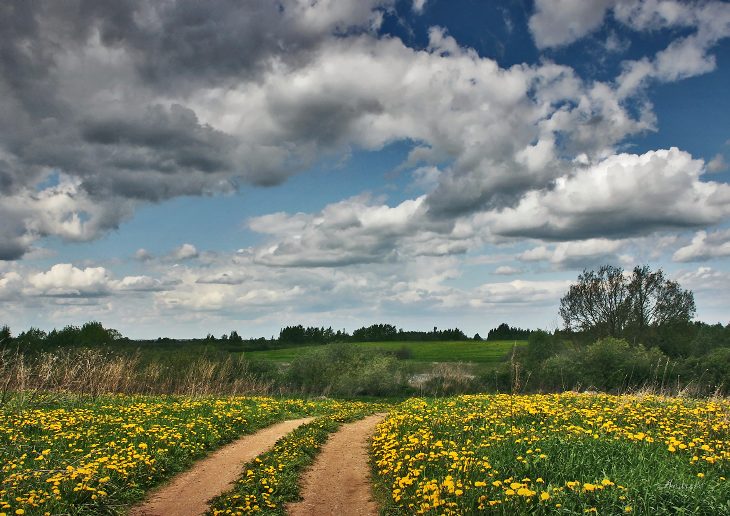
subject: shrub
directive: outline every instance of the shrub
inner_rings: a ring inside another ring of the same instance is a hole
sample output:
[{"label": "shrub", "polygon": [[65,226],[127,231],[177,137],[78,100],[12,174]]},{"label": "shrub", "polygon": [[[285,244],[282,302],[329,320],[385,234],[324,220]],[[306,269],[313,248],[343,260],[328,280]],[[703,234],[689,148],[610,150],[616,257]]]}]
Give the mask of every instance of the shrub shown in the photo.
[{"label": "shrub", "polygon": [[574,356],[572,354],[564,353],[549,358],[544,361],[540,373],[540,383],[543,390],[554,391],[560,391],[572,389],[578,387],[580,382],[581,376],[577,370]]},{"label": "shrub", "polygon": [[681,364],[680,378],[691,379],[699,385],[694,386],[705,394],[714,392],[723,393],[727,393],[730,386],[730,348],[720,347],[700,357],[693,357],[686,360]]},{"label": "shrub", "polygon": [[402,392],[406,388],[406,376],[402,367],[394,356],[370,350],[360,349],[351,344],[335,343],[311,351],[295,359],[290,366],[285,376],[288,387],[312,394],[330,394],[346,396],[365,395],[394,395]]}]

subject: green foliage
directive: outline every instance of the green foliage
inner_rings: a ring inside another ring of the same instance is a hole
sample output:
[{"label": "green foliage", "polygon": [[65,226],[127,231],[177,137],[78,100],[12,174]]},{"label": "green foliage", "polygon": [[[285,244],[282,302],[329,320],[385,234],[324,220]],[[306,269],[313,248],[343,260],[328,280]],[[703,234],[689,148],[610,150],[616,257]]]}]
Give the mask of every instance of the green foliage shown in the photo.
[{"label": "green foliage", "polygon": [[296,345],[309,344],[322,344],[344,339],[344,334],[338,330],[336,333],[332,328],[304,327],[300,325],[295,326],[288,326],[280,330],[279,339],[280,344]]},{"label": "green foliage", "polygon": [[295,359],[287,370],[285,381],[290,387],[308,393],[329,393],[343,396],[366,395],[384,396],[402,393],[406,387],[406,376],[404,370],[395,357],[382,353],[365,350],[352,345],[340,343],[319,347]]},{"label": "green foliage", "polygon": [[694,323],[695,332],[691,340],[690,350],[692,355],[702,355],[720,347],[730,348],[730,324],[724,327],[720,324],[711,325],[700,323]]},{"label": "green foliage", "polygon": [[726,393],[730,391],[730,348],[726,347],[719,347],[700,357],[691,357],[680,363],[678,369],[678,375],[684,379],[697,384],[699,388],[704,387],[710,392],[715,391],[722,393]]},{"label": "green foliage", "polygon": [[[623,391],[653,385],[666,379],[664,369],[668,367],[669,359],[657,348],[646,349],[643,345],[632,346],[624,340],[608,337],[597,341],[587,347],[570,348],[537,362],[527,362],[531,374],[532,388],[544,391],[564,390],[579,387],[596,389],[607,392]],[[540,339],[549,342],[548,337]]]},{"label": "green foliage", "polygon": [[[365,342],[351,343],[356,347],[365,350],[386,352],[402,359],[417,362],[470,362],[493,366],[503,362],[515,344],[516,341],[395,341],[393,342]],[[317,349],[322,346],[306,346],[251,352],[245,355],[250,358],[260,360],[271,360],[279,362],[290,362],[303,355]],[[524,341],[517,341],[517,348],[525,345]]]},{"label": "green foliage", "polygon": [[610,338],[606,338],[598,341],[587,348],[578,356],[576,361],[579,367],[582,383],[586,386],[590,385],[603,391],[640,387],[657,378],[659,369],[668,363],[668,358],[655,348],[648,350],[642,346],[630,346],[625,340]]},{"label": "green foliage", "polygon": [[528,363],[535,364],[540,362],[555,354],[558,350],[556,340],[552,335],[542,330],[538,330],[530,333],[527,344],[525,357]]},{"label": "green foliage", "polygon": [[0,346],[7,345],[5,344],[10,344],[12,340],[12,334],[10,329],[8,325],[3,325],[0,329]]},{"label": "green foliage", "polygon": [[568,353],[562,353],[548,358],[541,364],[535,375],[535,382],[539,385],[539,390],[546,391],[564,391],[572,389],[580,385],[583,376],[580,370],[576,366],[575,358]]},{"label": "green foliage", "polygon": [[368,327],[363,327],[355,330],[352,335],[351,340],[355,342],[381,342],[404,341],[462,341],[469,339],[459,328],[440,330],[435,326],[431,332],[417,331],[406,331],[402,329],[398,329],[394,326],[390,324],[375,324]]},{"label": "green foliage", "polygon": [[375,324],[368,327],[357,328],[352,335],[352,339],[359,342],[370,341],[392,341],[397,339],[398,335],[398,330],[394,325],[388,324]]},{"label": "green foliage", "polygon": [[69,325],[60,330],[55,329],[48,333],[36,328],[31,328],[14,339],[7,338],[6,346],[11,343],[17,345],[20,349],[28,351],[35,351],[61,347],[87,347],[112,346],[126,340],[117,330],[103,327],[101,322],[92,321],[84,324],[80,327]]},{"label": "green foliage", "polygon": [[46,332],[34,327],[30,327],[27,331],[21,333],[11,342],[23,350],[27,350],[39,348],[43,345],[47,336]]}]

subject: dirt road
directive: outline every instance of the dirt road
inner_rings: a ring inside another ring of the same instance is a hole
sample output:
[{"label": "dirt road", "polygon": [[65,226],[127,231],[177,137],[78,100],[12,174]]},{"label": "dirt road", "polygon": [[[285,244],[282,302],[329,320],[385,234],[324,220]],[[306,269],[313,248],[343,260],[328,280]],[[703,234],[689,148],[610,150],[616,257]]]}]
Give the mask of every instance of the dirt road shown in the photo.
[{"label": "dirt road", "polygon": [[172,479],[170,483],[153,492],[145,502],[131,509],[130,516],[197,516],[205,513],[208,508],[207,501],[229,489],[241,475],[242,465],[271,448],[279,439],[299,426],[313,420],[312,417],[282,422],[261,430],[254,434],[248,435],[224,447],[198,462],[189,470]]},{"label": "dirt road", "polygon": [[355,422],[344,425],[327,440],[311,469],[306,472],[303,479],[302,501],[288,506],[288,513],[292,516],[353,516],[378,515],[378,509],[372,497],[368,459],[368,441],[377,423],[384,418],[384,414],[376,414]]}]

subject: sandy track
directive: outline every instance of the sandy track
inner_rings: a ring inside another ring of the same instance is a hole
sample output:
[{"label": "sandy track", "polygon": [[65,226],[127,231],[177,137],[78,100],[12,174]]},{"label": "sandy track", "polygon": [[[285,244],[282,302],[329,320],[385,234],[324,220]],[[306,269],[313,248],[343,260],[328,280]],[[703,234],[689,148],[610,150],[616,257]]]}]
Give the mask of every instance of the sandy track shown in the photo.
[{"label": "sandy track", "polygon": [[197,516],[205,513],[208,508],[207,501],[229,489],[241,475],[243,463],[247,462],[271,448],[279,439],[299,426],[313,420],[313,418],[303,418],[279,423],[263,429],[253,434],[245,436],[222,448],[193,465],[191,469],[173,478],[170,483],[153,492],[143,503],[132,508],[130,512],[130,516]]},{"label": "sandy track", "polygon": [[328,439],[312,467],[304,474],[302,494],[303,501],[288,506],[288,514],[292,516],[350,516],[378,515],[378,508],[373,499],[370,480],[370,467],[368,461],[368,441],[377,423],[383,419],[384,414],[376,414],[355,422],[344,425]]}]

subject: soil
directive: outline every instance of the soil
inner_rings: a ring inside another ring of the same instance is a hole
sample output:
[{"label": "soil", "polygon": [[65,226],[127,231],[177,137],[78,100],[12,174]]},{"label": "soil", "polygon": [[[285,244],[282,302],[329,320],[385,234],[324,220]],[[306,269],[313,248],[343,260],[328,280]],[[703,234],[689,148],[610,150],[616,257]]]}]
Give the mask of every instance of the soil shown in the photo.
[{"label": "soil", "polygon": [[299,426],[313,420],[313,418],[303,418],[279,423],[242,438],[220,449],[198,462],[189,470],[173,478],[170,483],[153,492],[143,503],[132,508],[130,512],[130,516],[195,516],[204,514],[208,509],[208,500],[228,490],[241,475],[243,464],[270,449],[279,439]]},{"label": "soil", "polygon": [[312,467],[305,474],[302,481],[302,501],[287,506],[289,516],[369,516],[378,514],[378,508],[373,498],[370,479],[370,466],[368,460],[368,442],[377,423],[383,419],[384,414],[376,414],[355,422],[344,425],[328,439]]}]

